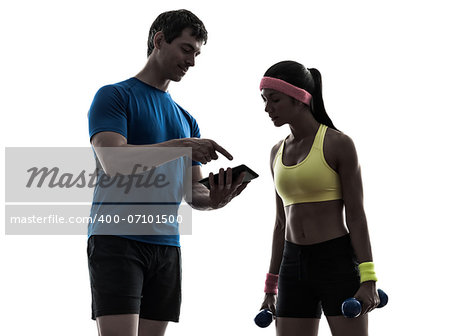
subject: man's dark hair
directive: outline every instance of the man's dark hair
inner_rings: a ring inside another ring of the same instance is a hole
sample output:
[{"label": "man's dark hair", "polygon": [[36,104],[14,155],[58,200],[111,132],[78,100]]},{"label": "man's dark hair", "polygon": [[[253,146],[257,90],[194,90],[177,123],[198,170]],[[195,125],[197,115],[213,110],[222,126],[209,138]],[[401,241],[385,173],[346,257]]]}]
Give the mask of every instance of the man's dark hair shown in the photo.
[{"label": "man's dark hair", "polygon": [[165,42],[170,43],[175,39],[180,36],[185,28],[192,28],[192,36],[196,37],[197,40],[202,40],[206,45],[207,39],[207,31],[202,21],[190,11],[183,9],[179,10],[169,11],[160,14],[153,23],[149,31],[147,57],[151,54],[154,48],[153,40],[156,33],[160,31],[164,34]]}]

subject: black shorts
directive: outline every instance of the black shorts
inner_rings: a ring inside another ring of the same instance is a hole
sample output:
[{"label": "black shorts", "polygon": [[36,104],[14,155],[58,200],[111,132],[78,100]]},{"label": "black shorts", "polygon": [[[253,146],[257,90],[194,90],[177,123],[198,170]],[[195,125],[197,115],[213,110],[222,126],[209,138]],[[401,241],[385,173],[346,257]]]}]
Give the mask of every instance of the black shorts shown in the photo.
[{"label": "black shorts", "polygon": [[277,307],[277,316],[282,317],[309,318],[320,318],[322,309],[326,316],[335,316],[342,315],[341,308],[342,302],[356,293],[360,285],[358,265],[351,243],[349,234],[341,237],[313,245],[299,245],[286,241],[279,275]]},{"label": "black shorts", "polygon": [[178,322],[181,303],[181,259],[180,248],[175,246],[155,245],[116,236],[94,235],[89,238],[87,251],[92,297],[92,319],[105,315],[128,314],[139,314],[141,318],[154,320]]}]

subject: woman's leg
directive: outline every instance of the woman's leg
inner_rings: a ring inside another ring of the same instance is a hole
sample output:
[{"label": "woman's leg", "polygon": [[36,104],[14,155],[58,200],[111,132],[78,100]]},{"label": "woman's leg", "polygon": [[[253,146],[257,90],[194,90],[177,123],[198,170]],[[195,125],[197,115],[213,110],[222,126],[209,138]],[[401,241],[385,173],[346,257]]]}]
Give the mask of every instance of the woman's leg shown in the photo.
[{"label": "woman's leg", "polygon": [[138,330],[139,314],[120,314],[118,315],[111,315],[101,316],[96,318],[98,331],[99,336],[138,336]]},{"label": "woman's leg", "polygon": [[167,327],[168,323],[167,321],[159,321],[151,320],[140,318],[139,323],[138,336],[163,336]]},{"label": "woman's leg", "polygon": [[326,317],[333,336],[368,336],[368,322],[367,315],[363,315],[357,318],[347,318],[342,315],[341,305],[347,299],[354,296],[360,286],[360,279],[357,267],[356,258],[351,243],[350,236],[346,235],[337,239],[332,240],[324,252],[326,254],[321,265],[323,269],[321,273],[323,282],[319,285],[320,297],[324,314]]},{"label": "woman's leg", "polygon": [[318,331],[320,319],[316,318],[296,318],[280,317],[276,317],[276,336],[318,336]]},{"label": "woman's leg", "polygon": [[355,318],[347,318],[343,316],[327,316],[327,320],[331,330],[333,336],[368,336],[368,315],[366,314]]},{"label": "woman's leg", "polygon": [[276,336],[317,336],[321,314],[321,306],[319,296],[313,283],[308,279],[309,267],[308,259],[303,246],[292,243],[286,241],[284,250],[282,263],[280,267],[278,286],[278,292],[276,312]]}]

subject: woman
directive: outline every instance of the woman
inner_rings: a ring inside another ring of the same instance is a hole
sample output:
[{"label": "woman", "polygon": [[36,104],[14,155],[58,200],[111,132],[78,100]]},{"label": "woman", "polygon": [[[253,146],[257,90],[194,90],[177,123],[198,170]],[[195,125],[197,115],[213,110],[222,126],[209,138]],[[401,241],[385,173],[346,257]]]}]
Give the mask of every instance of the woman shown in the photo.
[{"label": "woman", "polygon": [[[284,61],[274,65],[267,70],[261,82],[260,88],[267,112],[276,127],[288,124],[291,130],[289,136],[274,146],[271,152],[271,168],[276,190],[276,217],[270,266],[266,281],[265,296],[262,308],[267,308],[276,313],[277,335],[285,336],[294,335],[310,336],[317,335],[320,317],[323,309],[333,336],[368,335],[368,313],[378,305],[379,300],[376,288],[370,241],[363,205],[363,195],[360,169],[354,144],[349,137],[336,129],[325,111],[322,96],[321,74],[317,69],[308,69],[294,61]],[[362,302],[362,314],[356,319],[345,318],[341,312],[342,301],[353,296]],[[345,224],[342,216],[345,208]]]}]

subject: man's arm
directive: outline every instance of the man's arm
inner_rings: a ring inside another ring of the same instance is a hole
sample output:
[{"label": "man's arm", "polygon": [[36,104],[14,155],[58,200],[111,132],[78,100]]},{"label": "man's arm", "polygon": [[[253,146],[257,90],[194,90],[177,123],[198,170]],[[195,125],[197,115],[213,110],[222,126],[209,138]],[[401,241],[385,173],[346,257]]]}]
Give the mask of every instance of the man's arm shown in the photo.
[{"label": "man's arm", "polygon": [[[130,174],[137,165],[145,166],[149,168],[156,167],[185,155],[187,147],[192,150],[191,155],[192,160],[205,164],[210,161],[218,159],[217,152],[222,154],[230,160],[233,158],[231,154],[211,139],[190,138],[174,139],[155,144],[143,145],[131,145],[127,143],[127,139],[122,135],[116,132],[104,131],[96,134],[91,138],[91,143],[106,174],[113,175],[120,173],[125,175]],[[152,148],[151,152],[146,150],[150,148]]]},{"label": "man's arm", "polygon": [[220,208],[229,203],[232,199],[240,194],[244,190],[248,183],[249,182],[243,183],[245,175],[243,171],[236,181],[232,181],[232,171],[230,167],[225,171],[222,167],[219,172],[219,179],[218,184],[214,183],[213,173],[209,173],[209,180],[211,189],[206,188],[204,185],[198,182],[203,178],[201,168],[200,166],[192,166],[192,201],[188,204],[193,208],[199,210],[211,210]]}]

